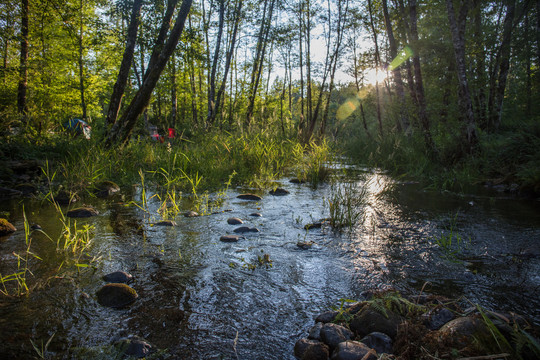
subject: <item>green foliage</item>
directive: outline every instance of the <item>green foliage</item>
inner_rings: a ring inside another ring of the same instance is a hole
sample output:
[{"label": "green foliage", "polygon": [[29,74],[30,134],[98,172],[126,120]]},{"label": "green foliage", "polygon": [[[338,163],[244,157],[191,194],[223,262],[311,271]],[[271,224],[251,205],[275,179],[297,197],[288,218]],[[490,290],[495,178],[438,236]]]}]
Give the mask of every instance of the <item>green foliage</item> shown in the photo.
[{"label": "green foliage", "polygon": [[[459,212],[457,212],[450,220],[450,222],[443,232],[442,232],[437,236],[433,237],[434,242],[436,243],[443,252],[444,256],[449,260],[459,262],[458,257],[463,251],[464,240],[460,234],[456,230],[456,222]],[[470,244],[470,237],[468,241]]]}]

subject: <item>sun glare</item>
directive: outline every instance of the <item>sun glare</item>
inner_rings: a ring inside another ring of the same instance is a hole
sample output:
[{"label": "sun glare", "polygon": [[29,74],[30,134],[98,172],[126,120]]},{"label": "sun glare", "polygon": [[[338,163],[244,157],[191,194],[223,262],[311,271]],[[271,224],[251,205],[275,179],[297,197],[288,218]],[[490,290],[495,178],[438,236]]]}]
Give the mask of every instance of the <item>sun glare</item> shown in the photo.
[{"label": "sun glare", "polygon": [[375,85],[378,81],[378,83],[382,83],[387,77],[387,73],[383,70],[374,68],[373,68],[366,70],[364,73],[364,84],[367,85]]}]

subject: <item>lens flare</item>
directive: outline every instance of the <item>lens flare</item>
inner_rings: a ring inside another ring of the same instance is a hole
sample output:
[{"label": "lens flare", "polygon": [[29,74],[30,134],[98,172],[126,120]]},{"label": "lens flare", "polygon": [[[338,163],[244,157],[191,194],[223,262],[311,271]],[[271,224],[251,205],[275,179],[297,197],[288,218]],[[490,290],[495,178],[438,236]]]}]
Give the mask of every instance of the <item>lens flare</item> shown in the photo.
[{"label": "lens flare", "polygon": [[358,108],[360,104],[358,99],[354,98],[352,98],[347,100],[344,104],[340,105],[336,113],[336,118],[341,121],[341,120],[345,120],[347,118]]},{"label": "lens flare", "polygon": [[388,67],[388,70],[392,71],[399,67],[400,65],[408,59],[414,54],[412,49],[408,46],[405,46],[401,53],[397,55],[395,59],[392,61]]}]

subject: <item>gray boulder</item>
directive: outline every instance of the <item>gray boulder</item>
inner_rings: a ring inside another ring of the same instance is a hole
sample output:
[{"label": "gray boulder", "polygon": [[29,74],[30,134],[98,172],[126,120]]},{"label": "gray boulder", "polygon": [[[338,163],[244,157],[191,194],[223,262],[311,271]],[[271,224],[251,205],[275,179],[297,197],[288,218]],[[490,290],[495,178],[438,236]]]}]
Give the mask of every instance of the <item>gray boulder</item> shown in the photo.
[{"label": "gray boulder", "polygon": [[326,323],[321,327],[320,332],[320,336],[322,341],[326,344],[332,349],[336,348],[338,344],[343,342],[349,340],[353,339],[354,335],[350,330],[340,325],[332,323]]},{"label": "gray boulder", "polygon": [[304,360],[327,360],[329,357],[329,349],[327,345],[319,341],[315,340],[303,339],[299,339],[296,343],[294,347],[294,354],[297,359]]},{"label": "gray boulder", "polygon": [[393,348],[392,339],[387,335],[383,333],[378,332],[374,332],[367,335],[360,340],[360,342],[375,350],[379,354],[386,353],[391,354]]},{"label": "gray boulder", "polygon": [[237,225],[245,223],[240,219],[235,217],[230,217],[232,218],[227,219],[227,223],[231,225]]},{"label": "gray boulder", "polygon": [[[354,341],[347,341],[340,343],[334,351],[331,360],[377,360],[376,352],[364,344],[360,342]],[[371,351],[372,352],[370,355],[366,355]]]}]

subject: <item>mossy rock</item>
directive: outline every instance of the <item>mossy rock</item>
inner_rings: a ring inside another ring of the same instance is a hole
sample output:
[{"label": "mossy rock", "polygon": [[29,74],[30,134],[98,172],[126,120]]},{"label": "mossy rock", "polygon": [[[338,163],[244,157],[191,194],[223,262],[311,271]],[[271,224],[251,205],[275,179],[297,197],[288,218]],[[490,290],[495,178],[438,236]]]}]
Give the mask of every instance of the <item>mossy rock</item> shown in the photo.
[{"label": "mossy rock", "polygon": [[177,223],[175,221],[171,220],[162,220],[164,221],[160,221],[154,224],[156,226],[177,226]]},{"label": "mossy rock", "polygon": [[272,195],[277,196],[284,196],[289,194],[291,193],[287,190],[282,188],[277,188],[273,190],[272,189],[269,193]]},{"label": "mossy rock", "polygon": [[95,209],[91,207],[82,207],[78,208],[72,209],[67,212],[66,216],[74,218],[80,218],[96,216],[100,213]]},{"label": "mossy rock", "polygon": [[63,205],[68,205],[72,203],[74,203],[80,200],[79,196],[75,193],[70,192],[65,190],[61,190],[55,195],[54,199],[58,204]]},{"label": "mossy rock", "polygon": [[246,194],[241,194],[236,197],[243,200],[246,200],[259,201],[263,199],[259,196],[254,194],[248,193],[244,193]]},{"label": "mossy rock", "polygon": [[0,236],[3,236],[8,235],[16,231],[17,229],[10,223],[5,219],[1,218],[0,219]]},{"label": "mossy rock", "polygon": [[122,283],[111,283],[104,286],[97,292],[98,302],[103,306],[115,308],[120,308],[128,305],[134,302],[138,298],[138,294],[134,289],[127,285]]},{"label": "mossy rock", "polygon": [[132,275],[126,272],[122,271],[116,271],[103,276],[103,280],[110,283],[128,283],[133,279]]},{"label": "mossy rock", "polygon": [[97,196],[103,198],[107,197],[116,193],[120,191],[120,187],[115,183],[111,181],[103,181],[96,185],[96,186],[94,191],[96,195]]}]

